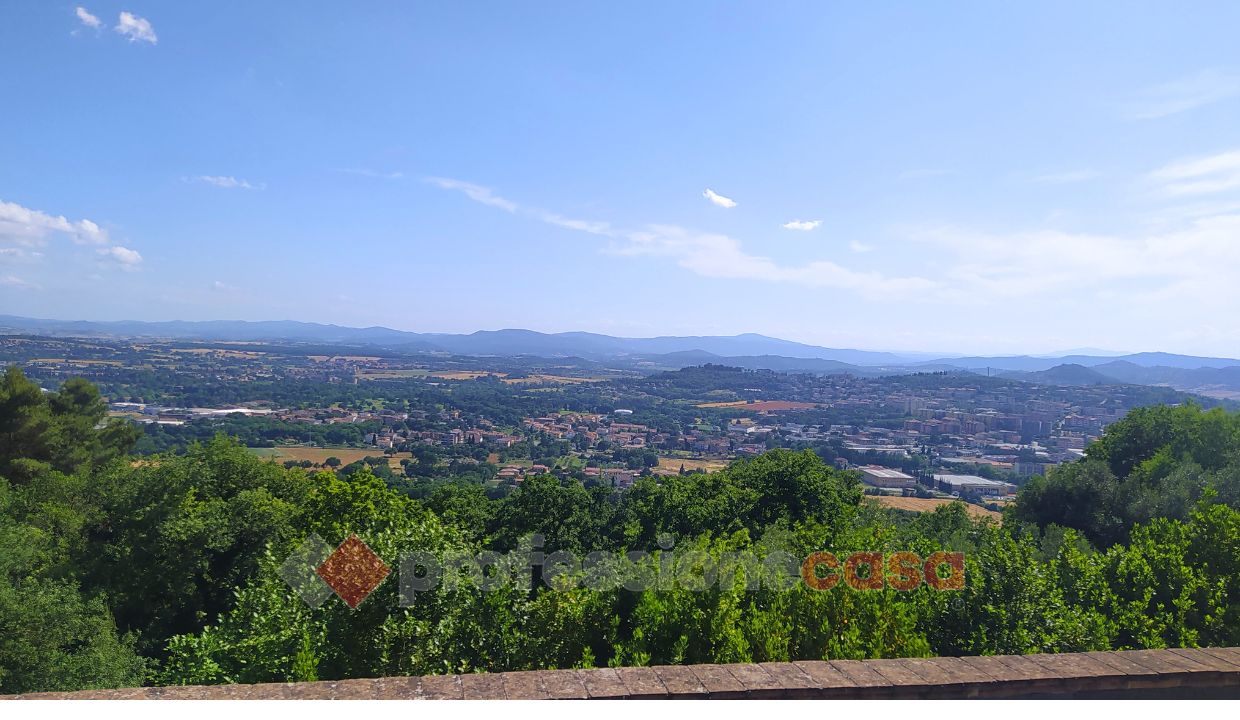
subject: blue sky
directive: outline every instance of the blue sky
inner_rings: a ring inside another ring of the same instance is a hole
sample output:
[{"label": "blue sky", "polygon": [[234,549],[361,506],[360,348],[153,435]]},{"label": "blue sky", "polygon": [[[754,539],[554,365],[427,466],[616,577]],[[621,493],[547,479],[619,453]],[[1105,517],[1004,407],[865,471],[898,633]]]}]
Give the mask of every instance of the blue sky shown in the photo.
[{"label": "blue sky", "polygon": [[631,335],[761,333],[836,347],[996,353],[1041,353],[1084,346],[1240,356],[1240,43],[1240,3],[881,3],[448,3],[50,2],[0,4],[0,313],[70,319],[292,319],[449,332],[518,327]]}]

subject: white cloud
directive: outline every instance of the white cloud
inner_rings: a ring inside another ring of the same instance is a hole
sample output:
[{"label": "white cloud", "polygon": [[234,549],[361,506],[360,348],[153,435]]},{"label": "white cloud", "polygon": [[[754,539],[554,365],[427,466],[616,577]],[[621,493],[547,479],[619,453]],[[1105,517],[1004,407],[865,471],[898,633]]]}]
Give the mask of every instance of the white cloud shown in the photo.
[{"label": "white cloud", "polygon": [[119,15],[118,23],[114,28],[115,32],[127,37],[131,43],[141,41],[157,44],[157,37],[150,22],[144,18],[123,11]]},{"label": "white cloud", "polygon": [[703,196],[712,203],[720,207],[727,208],[733,208],[738,204],[730,198],[718,194],[708,188],[703,192]]},{"label": "white cloud", "polygon": [[216,292],[225,293],[233,293],[238,291],[237,287],[216,279],[211,285],[211,289]]},{"label": "white cloud", "polygon": [[142,258],[138,252],[125,247],[112,245],[107,232],[92,220],[84,219],[75,221],[25,207],[15,203],[0,201],[0,259],[22,262],[38,262],[44,258],[44,254],[36,249],[46,245],[50,237],[57,235],[68,236],[75,244],[100,246],[95,251],[102,260],[115,263],[126,269],[136,269]]},{"label": "white cloud", "polygon": [[614,242],[606,250],[615,255],[665,257],[675,260],[679,266],[705,277],[785,282],[814,287],[828,287],[853,290],[871,297],[893,298],[904,294],[928,291],[938,287],[938,283],[918,277],[887,277],[877,273],[854,271],[829,261],[817,261],[795,266],[782,265],[769,258],[747,254],[738,240],[724,235],[698,232],[672,225],[651,225],[640,231],[626,231],[613,228],[609,223],[568,219],[554,213],[527,207],[501,197],[488,188],[467,182],[440,178],[428,178],[434,185],[464,193],[473,200],[565,228],[612,238]]},{"label": "white cloud", "polygon": [[95,29],[100,28],[102,24],[101,20],[81,6],[77,6],[75,9],[75,13],[78,19],[86,26]]},{"label": "white cloud", "polygon": [[1159,184],[1161,194],[1174,197],[1211,194],[1240,187],[1240,149],[1204,157],[1176,161],[1148,174],[1147,179]]},{"label": "white cloud", "polygon": [[1184,112],[1240,95],[1240,73],[1215,70],[1204,70],[1197,73],[1149,88],[1141,92],[1124,106],[1124,114],[1130,119],[1137,120],[1154,119]]},{"label": "white cloud", "polygon": [[[1166,228],[1126,236],[1037,229],[1011,232],[983,232],[956,226],[917,228],[905,233],[910,242],[932,247],[932,261],[918,276],[856,270],[827,259],[791,264],[747,252],[740,241],[726,235],[700,232],[674,225],[654,224],[637,231],[612,228],[608,223],[570,220],[502,198],[487,188],[460,181],[439,180],[437,185],[463,192],[476,201],[566,228],[603,235],[613,240],[605,250],[617,255],[663,257],[700,276],[754,280],[848,290],[867,297],[897,299],[916,298],[958,305],[991,304],[1007,298],[1034,297],[1049,301],[1102,296],[1106,292],[1128,294],[1134,298],[1198,296],[1232,296],[1240,303],[1240,286],[1229,275],[1240,263],[1240,213],[1233,204],[1211,214],[1183,215]],[[1240,170],[1240,152],[1172,164],[1150,175],[1166,182],[1183,182]],[[846,247],[859,255],[876,249],[855,239]]]},{"label": "white cloud", "polygon": [[795,220],[783,224],[782,227],[789,230],[808,231],[815,229],[821,225],[821,221],[817,220],[807,221]]},{"label": "white cloud", "polygon": [[1240,266],[1240,213],[1199,218],[1166,232],[1126,236],[1040,230],[1006,233],[986,233],[953,227],[930,228],[913,233],[913,239],[932,245],[948,267],[943,276],[951,282],[955,297],[986,299],[1028,296],[1051,298],[1079,298],[1111,293],[1136,301],[1140,298],[1196,295],[1220,308],[1229,307],[1226,295],[1240,301],[1240,290],[1231,277],[1234,268]]},{"label": "white cloud", "polygon": [[13,261],[18,262],[37,261],[44,257],[44,253],[39,251],[30,249],[23,247],[0,247],[0,261]]},{"label": "white cloud", "polygon": [[133,269],[141,263],[143,259],[141,255],[137,251],[121,246],[112,246],[105,248],[101,248],[96,251],[99,255],[108,260],[113,261],[126,269]]},{"label": "white cloud", "polygon": [[12,275],[0,276],[0,286],[23,290],[37,290],[42,288],[38,284],[27,281]]},{"label": "white cloud", "polygon": [[939,283],[921,277],[887,277],[880,273],[855,271],[830,261],[818,260],[799,265],[782,265],[769,258],[748,254],[736,239],[721,234],[701,233],[676,226],[653,225],[642,231],[629,233],[625,237],[627,243],[611,248],[612,252],[623,255],[647,255],[673,258],[679,266],[704,277],[756,280],[850,290],[871,297],[891,298],[932,291],[939,287]]},{"label": "white cloud", "polygon": [[1181,203],[1158,208],[1147,214],[1140,222],[1146,226],[1156,228],[1162,227],[1174,229],[1181,226],[1185,223],[1199,218],[1230,214],[1240,212],[1240,198],[1228,200],[1225,195],[1223,199]]},{"label": "white cloud", "polygon": [[266,183],[261,183],[253,184],[243,179],[239,179],[231,176],[218,176],[202,175],[192,179],[217,187],[228,189],[263,190],[266,188]]},{"label": "white cloud", "polygon": [[453,190],[461,192],[474,201],[490,206],[499,208],[511,213],[517,212],[518,207],[516,203],[495,195],[489,188],[466,182],[448,178],[428,177],[426,181],[441,188]]},{"label": "white cloud", "polygon": [[566,218],[557,214],[543,211],[531,210],[530,215],[547,223],[568,229],[580,231],[598,235],[615,235],[608,222],[590,221]]},{"label": "white cloud", "polygon": [[549,224],[569,229],[598,235],[613,236],[615,232],[608,223],[568,218],[558,214],[532,207],[527,207],[497,195],[489,188],[464,181],[439,177],[429,177],[424,180],[440,188],[460,192],[476,202],[501,209],[511,213],[524,215]]},{"label": "white cloud", "polygon": [[71,221],[63,216],[53,216],[38,210],[29,209],[15,203],[0,201],[0,243],[10,245],[27,246],[42,245],[46,240],[47,236],[53,233],[62,233],[68,235],[78,244],[104,244],[108,242],[107,232],[94,222],[88,219]]}]

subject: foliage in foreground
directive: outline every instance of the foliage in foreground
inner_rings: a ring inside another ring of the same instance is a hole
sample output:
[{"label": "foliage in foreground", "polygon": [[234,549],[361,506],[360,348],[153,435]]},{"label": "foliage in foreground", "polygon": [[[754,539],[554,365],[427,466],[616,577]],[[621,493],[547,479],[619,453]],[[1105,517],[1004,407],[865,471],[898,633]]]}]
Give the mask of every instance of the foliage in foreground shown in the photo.
[{"label": "foliage in foreground", "polygon": [[[48,394],[11,368],[0,383],[0,693],[132,685],[276,681],[556,667],[1069,651],[1138,647],[1240,645],[1240,525],[1232,470],[1240,453],[1237,416],[1189,407],[1142,411],[1117,424],[1083,461],[1031,484],[1002,526],[971,520],[959,503],[917,516],[863,504],[856,480],[807,452],[773,451],[716,473],[641,480],[624,494],[549,477],[531,478],[505,499],[492,500],[475,484],[444,485],[424,501],[411,499],[363,468],[345,478],[262,462],[233,441],[220,436],[181,455],[130,460],[135,435],[127,426],[105,423],[104,407],[92,385],[75,380]],[[659,568],[668,558],[801,557],[822,549],[837,553],[955,550],[966,553],[966,586],[960,591],[812,589],[801,583],[784,586],[768,571],[751,587],[751,576],[734,568],[705,590],[665,584],[634,592],[622,586],[631,568],[605,565],[604,583],[586,587],[521,583],[486,592],[464,583],[445,583],[401,606],[395,574],[355,611],[334,598],[310,610],[281,579],[278,566],[311,532],[335,544],[354,532],[391,564],[411,550],[451,557],[487,551],[528,553],[531,533],[543,536],[543,551],[651,551],[646,566]]]}]

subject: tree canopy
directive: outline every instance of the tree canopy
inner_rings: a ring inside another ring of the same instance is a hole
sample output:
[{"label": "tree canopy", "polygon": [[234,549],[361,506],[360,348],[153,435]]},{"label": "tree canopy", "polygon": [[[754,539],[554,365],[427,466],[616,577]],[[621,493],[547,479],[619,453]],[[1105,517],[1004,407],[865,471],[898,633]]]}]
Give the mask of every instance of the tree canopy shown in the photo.
[{"label": "tree canopy", "polygon": [[[960,502],[918,515],[864,502],[857,479],[807,451],[773,450],[715,472],[640,478],[624,491],[548,475],[527,477],[506,497],[493,496],[479,481],[463,478],[433,487],[419,500],[383,461],[316,473],[263,460],[226,435],[191,444],[184,453],[130,456],[136,433],[106,417],[97,389],[81,380],[47,392],[11,368],[0,383],[0,693],[163,684],[279,681],[562,667],[1073,651],[1175,646],[1240,645],[1240,437],[1238,416],[1192,406],[1140,409],[1109,428],[1083,459],[1030,482],[1001,523],[971,519]],[[393,572],[356,610],[333,596],[309,605],[285,579],[284,564],[311,537],[333,546],[356,534]],[[963,552],[964,587],[896,589],[897,567],[878,565],[878,589],[815,588],[797,580],[801,559],[821,550],[838,557]],[[461,573],[413,593],[402,593],[400,561],[412,553],[438,559]],[[468,571],[468,558],[485,558],[491,570]]]}]

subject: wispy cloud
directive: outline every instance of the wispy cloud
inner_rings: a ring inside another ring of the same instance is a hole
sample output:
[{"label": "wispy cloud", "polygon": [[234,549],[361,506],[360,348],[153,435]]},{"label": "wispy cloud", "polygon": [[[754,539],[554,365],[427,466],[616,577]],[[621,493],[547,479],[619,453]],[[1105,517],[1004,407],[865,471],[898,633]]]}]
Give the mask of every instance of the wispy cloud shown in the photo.
[{"label": "wispy cloud", "polygon": [[532,216],[547,223],[568,229],[599,235],[605,235],[609,236],[615,234],[608,222],[590,221],[569,218],[553,213],[536,210],[530,210]]},{"label": "wispy cloud", "polygon": [[625,234],[625,243],[611,248],[611,252],[622,255],[646,255],[672,258],[680,266],[698,275],[715,278],[754,280],[850,290],[869,297],[894,297],[931,291],[939,287],[939,282],[919,277],[891,277],[875,272],[856,271],[827,260],[819,260],[797,265],[783,265],[767,257],[747,253],[739,241],[726,235],[698,232],[677,226],[665,225],[652,225],[643,230]]},{"label": "wispy cloud", "polygon": [[103,259],[113,262],[124,269],[135,269],[140,265],[143,260],[142,256],[136,251],[119,245],[105,248],[101,248],[96,251]]},{"label": "wispy cloud", "polygon": [[1178,197],[1212,194],[1240,187],[1240,149],[1208,156],[1176,161],[1150,173],[1146,178],[1159,185],[1160,193],[1167,196]]},{"label": "wispy cloud", "polygon": [[947,266],[944,276],[962,297],[999,298],[1025,296],[1074,297],[1115,290],[1134,301],[1146,296],[1197,294],[1212,298],[1219,308],[1233,307],[1239,289],[1231,278],[1232,270],[1240,265],[1240,213],[1197,218],[1172,230],[1150,234],[1114,235],[1039,230],[1003,233],[985,233],[957,227],[930,228],[912,233],[912,240],[931,244]]},{"label": "wispy cloud", "polygon": [[[738,238],[669,224],[651,224],[628,230],[599,223],[609,241],[600,250],[617,256],[663,258],[700,277],[746,280],[844,290],[874,300],[921,300],[958,306],[1001,303],[1008,299],[1037,297],[1047,301],[1078,298],[1126,297],[1135,303],[1167,301],[1212,303],[1222,310],[1240,303],[1240,288],[1230,276],[1240,262],[1240,211],[1184,219],[1169,229],[1126,235],[1111,235],[1036,229],[1026,231],[984,232],[954,225],[905,229],[905,241],[931,247],[934,260],[933,274],[904,274],[865,270],[826,258],[791,264],[749,251]],[[554,214],[521,206],[479,186],[457,181],[439,186],[467,192],[474,200],[549,223],[586,230],[573,224],[556,223]],[[1173,163],[1156,174],[1172,180],[1231,170],[1240,160],[1228,157]],[[856,255],[876,250],[864,242],[850,241],[846,248]]]},{"label": "wispy cloud", "polygon": [[1083,182],[1094,179],[1100,176],[1100,173],[1091,169],[1079,169],[1066,171],[1049,173],[1035,176],[1031,178],[1032,182],[1042,184],[1069,184]]},{"label": "wispy cloud", "polygon": [[1133,120],[1144,120],[1160,118],[1188,111],[1240,95],[1240,72],[1224,71],[1209,69],[1148,88],[1142,91],[1124,105],[1123,110],[1126,117]]},{"label": "wispy cloud", "polygon": [[76,17],[80,20],[82,24],[90,28],[95,29],[101,28],[102,24],[101,20],[96,16],[92,14],[85,8],[81,6],[76,6],[75,11]]},{"label": "wispy cloud", "polygon": [[20,290],[38,290],[42,287],[37,284],[12,275],[0,276],[0,286],[12,288]]},{"label": "wispy cloud", "polygon": [[128,38],[130,42],[147,42],[151,44],[156,44],[158,39],[152,25],[147,19],[136,16],[129,12],[123,11],[119,14],[118,23],[114,28],[115,32]]},{"label": "wispy cloud", "polygon": [[868,297],[894,298],[903,294],[929,291],[940,286],[936,281],[915,277],[888,277],[880,273],[855,271],[829,261],[815,261],[799,265],[783,265],[769,258],[748,253],[737,239],[722,234],[704,233],[674,225],[652,224],[637,230],[616,229],[606,222],[572,220],[550,212],[524,206],[499,196],[488,188],[467,182],[442,178],[427,178],[435,186],[461,192],[477,202],[569,229],[604,236],[612,240],[604,250],[614,255],[663,257],[700,276],[727,279],[741,279],[791,283],[813,287],[828,287],[853,290]]},{"label": "wispy cloud", "polygon": [[799,220],[795,220],[783,224],[782,227],[789,230],[806,231],[814,230],[822,224],[820,220],[805,221]]},{"label": "wispy cloud", "polygon": [[723,196],[715,192],[711,189],[707,188],[703,193],[703,197],[709,200],[709,201],[717,206],[725,208],[734,208],[737,204],[733,199]]},{"label": "wispy cloud", "polygon": [[440,188],[460,192],[476,202],[504,210],[509,213],[520,214],[553,225],[573,230],[599,235],[612,235],[616,232],[606,222],[583,220],[565,217],[559,214],[533,207],[525,206],[496,194],[489,188],[469,182],[441,177],[427,177],[425,181]]},{"label": "wispy cloud", "polygon": [[442,177],[427,177],[426,181],[440,188],[458,191],[475,201],[486,205],[499,208],[511,213],[516,213],[519,207],[516,203],[495,195],[489,188],[471,183]]},{"label": "wispy cloud", "polygon": [[221,188],[228,189],[263,190],[267,187],[265,183],[251,183],[243,179],[236,178],[231,176],[221,176],[201,175],[191,179]]}]

